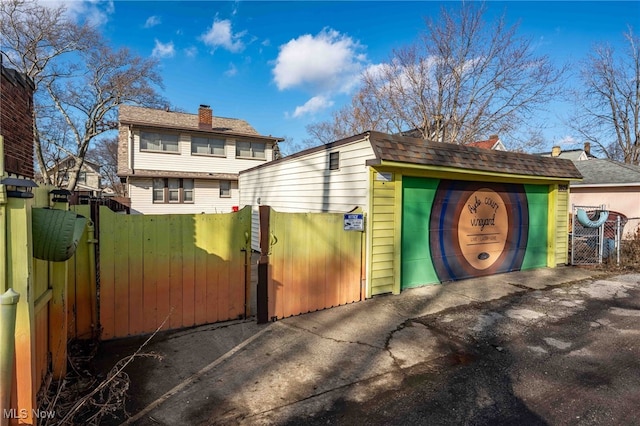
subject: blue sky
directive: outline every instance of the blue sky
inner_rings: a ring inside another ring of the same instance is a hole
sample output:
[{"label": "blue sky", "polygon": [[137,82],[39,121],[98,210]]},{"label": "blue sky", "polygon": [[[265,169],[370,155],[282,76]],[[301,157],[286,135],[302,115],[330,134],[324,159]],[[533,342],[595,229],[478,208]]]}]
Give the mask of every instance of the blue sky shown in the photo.
[{"label": "blue sky", "polygon": [[[215,115],[245,119],[263,134],[290,138],[295,143],[301,143],[307,137],[305,125],[330,118],[331,112],[348,103],[357,85],[358,74],[363,70],[387,60],[394,49],[415,41],[424,26],[424,17],[437,17],[441,6],[457,6],[459,2],[415,1],[411,2],[361,1],[312,2],[308,1],[284,2],[256,1],[123,1],[106,2],[67,2],[72,13],[91,17],[114,46],[127,46],[140,55],[157,57],[165,86],[163,94],[173,106],[187,112],[195,113],[199,104],[210,104]],[[594,43],[607,43],[622,48],[624,42],[622,34],[630,24],[640,33],[640,1],[617,2],[489,1],[487,19],[505,13],[509,23],[520,23],[519,34],[534,40],[537,53],[550,55],[557,63],[582,60]],[[551,105],[552,112],[540,116],[549,126],[545,136],[549,147],[557,143],[571,148],[580,144],[557,116],[566,113],[567,105],[557,102]]]}]

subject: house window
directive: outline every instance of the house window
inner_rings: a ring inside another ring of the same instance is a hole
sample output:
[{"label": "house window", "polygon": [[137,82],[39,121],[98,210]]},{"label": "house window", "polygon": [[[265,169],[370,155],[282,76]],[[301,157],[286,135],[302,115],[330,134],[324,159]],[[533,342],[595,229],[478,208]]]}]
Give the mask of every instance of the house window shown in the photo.
[{"label": "house window", "polygon": [[339,168],[339,152],[333,152],[329,154],[329,170],[338,170]]},{"label": "house window", "polygon": [[194,179],[169,178],[153,178],[153,203],[192,203],[194,200]]},{"label": "house window", "polygon": [[164,194],[165,183],[165,179],[161,178],[154,178],[153,181],[153,202],[156,203],[162,203],[165,201]]},{"label": "house window", "polygon": [[248,158],[265,159],[265,143],[256,142],[236,141],[236,157]]},{"label": "house window", "polygon": [[231,182],[229,181],[220,181],[220,198],[230,198],[231,196]]},{"label": "house window", "polygon": [[87,173],[83,171],[79,173],[78,178],[78,183],[81,184],[86,184],[87,180]]},{"label": "house window", "polygon": [[183,202],[188,203],[192,203],[194,200],[194,180],[192,179],[182,179]]},{"label": "house window", "polygon": [[221,139],[215,139],[199,137],[192,137],[191,142],[191,154],[202,155],[225,156],[225,140]]},{"label": "house window", "polygon": [[178,145],[178,134],[166,134],[147,132],[141,132],[140,137],[140,150],[167,152],[179,152]]}]

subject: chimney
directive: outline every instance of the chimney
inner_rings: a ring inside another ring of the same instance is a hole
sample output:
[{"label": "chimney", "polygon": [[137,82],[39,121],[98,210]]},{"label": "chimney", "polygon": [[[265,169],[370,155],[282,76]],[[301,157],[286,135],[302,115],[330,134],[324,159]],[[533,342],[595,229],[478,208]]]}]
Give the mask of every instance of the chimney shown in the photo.
[{"label": "chimney", "polygon": [[590,156],[590,142],[584,142],[584,151],[587,156]]},{"label": "chimney", "polygon": [[551,153],[551,157],[557,157],[561,154],[561,150],[560,146],[553,146],[552,149]]},{"label": "chimney", "polygon": [[200,104],[198,112],[198,125],[200,129],[204,129],[211,130],[212,128],[212,111],[209,105]]},{"label": "chimney", "polygon": [[492,134],[494,135],[490,135],[489,140],[496,140],[496,142],[499,138],[500,137],[496,134]]}]

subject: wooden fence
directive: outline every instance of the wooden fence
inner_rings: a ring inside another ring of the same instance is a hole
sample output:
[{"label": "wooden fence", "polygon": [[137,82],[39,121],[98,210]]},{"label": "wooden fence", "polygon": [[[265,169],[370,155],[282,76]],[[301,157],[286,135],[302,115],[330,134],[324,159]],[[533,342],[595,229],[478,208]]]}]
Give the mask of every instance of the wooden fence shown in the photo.
[{"label": "wooden fence", "polygon": [[225,214],[140,215],[116,214],[105,207],[100,207],[99,231],[100,321],[103,340],[153,332],[168,318],[163,329],[174,329],[240,318],[245,315],[250,304],[248,291],[251,224],[251,208],[246,208],[238,212]]},{"label": "wooden fence", "polygon": [[[37,394],[47,374],[51,372],[56,379],[66,375],[67,347],[67,311],[66,298],[67,276],[67,262],[51,262],[35,259],[32,252],[33,246],[31,219],[33,207],[50,207],[49,192],[52,188],[44,186],[33,190],[34,198],[24,198],[8,197],[0,206],[0,215],[3,219],[0,231],[6,246],[6,262],[4,270],[6,281],[1,282],[0,293],[10,288],[20,294],[16,314],[15,343],[15,363],[12,377],[10,411],[14,415],[10,423],[33,424],[37,421],[33,416],[38,407]],[[54,208],[67,209],[67,204],[56,204]]]},{"label": "wooden fence", "polygon": [[351,303],[365,299],[362,280],[364,276],[363,249],[363,231],[344,231],[344,215],[339,213],[283,213],[275,211],[266,206],[261,206],[261,242],[262,252],[261,265],[268,265],[268,270],[262,281],[266,280],[267,291],[262,288],[265,283],[259,283],[258,296],[258,311],[262,312],[266,303],[267,320],[272,320]]}]

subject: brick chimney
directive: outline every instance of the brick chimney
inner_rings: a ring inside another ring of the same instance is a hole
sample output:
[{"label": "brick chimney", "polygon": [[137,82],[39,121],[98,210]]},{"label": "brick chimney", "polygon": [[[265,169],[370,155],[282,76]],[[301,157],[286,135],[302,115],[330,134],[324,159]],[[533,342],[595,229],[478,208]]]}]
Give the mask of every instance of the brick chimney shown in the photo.
[{"label": "brick chimney", "polygon": [[204,129],[211,130],[212,128],[212,111],[209,105],[200,104],[198,112],[198,124],[200,129]]},{"label": "brick chimney", "polygon": [[497,134],[492,134],[494,135],[490,135],[489,140],[496,141],[500,138],[499,137]]},{"label": "brick chimney", "polygon": [[561,154],[561,150],[560,146],[553,146],[552,149],[551,153],[551,157],[557,157]]},{"label": "brick chimney", "polygon": [[590,156],[590,142],[584,142],[584,151],[587,156]]}]

